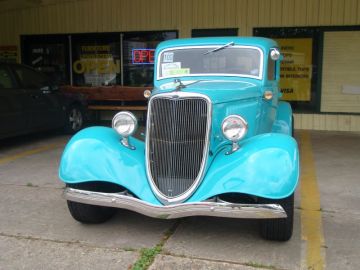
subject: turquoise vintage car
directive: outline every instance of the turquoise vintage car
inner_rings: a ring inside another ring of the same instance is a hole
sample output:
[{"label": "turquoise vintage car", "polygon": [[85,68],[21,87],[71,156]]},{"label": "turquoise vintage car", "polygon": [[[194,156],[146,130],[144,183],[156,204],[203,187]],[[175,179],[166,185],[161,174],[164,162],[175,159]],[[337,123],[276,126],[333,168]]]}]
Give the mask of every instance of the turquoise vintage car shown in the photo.
[{"label": "turquoise vintage car", "polygon": [[144,96],[149,97],[145,141],[132,137],[137,127],[137,118],[130,112],[122,111],[114,116],[111,127],[91,127],[77,133],[68,143],[62,156],[59,173],[60,178],[67,186],[64,193],[71,215],[78,221],[85,223],[104,222],[114,214],[116,208],[128,209],[155,218],[169,219],[190,216],[210,216],[259,219],[262,236],[267,239],[285,241],[291,237],[293,225],[294,193],[299,179],[299,155],[296,141],[292,138],[293,128],[292,111],[289,104],[278,99],[282,96],[278,87],[281,56],[276,43],[270,39],[250,37],[225,37],[217,38],[180,39],[163,42],[156,48],[154,74],[154,89],[145,91]]}]

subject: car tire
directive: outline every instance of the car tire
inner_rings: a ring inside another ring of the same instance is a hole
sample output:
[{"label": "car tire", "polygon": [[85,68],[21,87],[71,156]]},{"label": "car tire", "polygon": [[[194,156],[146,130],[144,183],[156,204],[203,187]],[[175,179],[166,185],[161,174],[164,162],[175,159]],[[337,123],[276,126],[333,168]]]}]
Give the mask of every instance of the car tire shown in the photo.
[{"label": "car tire", "polygon": [[116,213],[116,209],[114,208],[98,206],[80,203],[71,201],[67,201],[67,204],[70,212],[73,218],[79,222],[87,224],[93,224],[102,223],[108,220]]},{"label": "car tire", "polygon": [[268,240],[281,241],[286,241],[290,239],[292,235],[293,231],[293,226],[294,204],[294,193],[288,197],[283,199],[276,200],[268,199],[261,199],[259,203],[267,203],[280,204],[284,209],[287,215],[287,218],[269,219],[265,219],[260,221],[260,232],[263,238]]},{"label": "car tire", "polygon": [[83,128],[85,119],[83,111],[79,105],[71,105],[67,110],[65,128],[65,132],[69,134],[74,134]]}]

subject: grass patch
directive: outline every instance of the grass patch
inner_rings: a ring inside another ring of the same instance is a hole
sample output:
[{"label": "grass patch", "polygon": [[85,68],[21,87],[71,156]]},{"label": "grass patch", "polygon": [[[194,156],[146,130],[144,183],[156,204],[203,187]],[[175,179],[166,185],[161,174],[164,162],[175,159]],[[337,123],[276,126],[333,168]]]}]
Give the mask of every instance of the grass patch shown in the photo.
[{"label": "grass patch", "polygon": [[140,250],[140,257],[131,268],[133,270],[145,270],[149,268],[149,267],[153,262],[156,256],[157,255],[161,253],[166,242],[172,234],[173,234],[180,223],[180,221],[176,221],[170,228],[170,229],[165,232],[162,238],[158,244],[155,247],[151,248],[144,248]]},{"label": "grass patch", "polygon": [[154,260],[156,255],[160,253],[162,250],[162,246],[159,244],[152,248],[144,248],[140,250],[140,256],[139,261],[138,259],[134,265],[133,264],[132,270],[141,270],[148,269],[148,267],[152,264]]},{"label": "grass patch", "polygon": [[25,185],[28,187],[38,187],[38,186],[33,184],[30,182],[29,182]]}]

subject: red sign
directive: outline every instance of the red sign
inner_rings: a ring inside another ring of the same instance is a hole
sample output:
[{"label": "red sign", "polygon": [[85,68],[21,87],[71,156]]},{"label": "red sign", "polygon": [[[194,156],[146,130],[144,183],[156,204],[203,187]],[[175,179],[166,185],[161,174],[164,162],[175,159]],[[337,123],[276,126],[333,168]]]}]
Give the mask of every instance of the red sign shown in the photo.
[{"label": "red sign", "polygon": [[153,64],[154,62],[155,49],[133,49],[132,52],[132,63],[135,64]]}]

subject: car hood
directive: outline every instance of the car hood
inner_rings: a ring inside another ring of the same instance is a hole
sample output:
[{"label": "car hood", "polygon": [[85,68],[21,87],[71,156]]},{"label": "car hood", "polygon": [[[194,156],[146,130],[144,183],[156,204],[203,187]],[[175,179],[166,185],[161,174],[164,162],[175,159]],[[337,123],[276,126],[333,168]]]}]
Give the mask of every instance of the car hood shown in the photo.
[{"label": "car hood", "polygon": [[[240,81],[215,81],[186,81],[182,83],[186,86],[180,90],[183,92],[189,92],[203,94],[209,97],[213,104],[221,103],[252,98],[259,97],[262,95],[259,85],[250,82]],[[174,87],[174,83],[169,83],[162,86],[154,91],[153,94],[158,94],[168,92],[176,91],[176,87]]]}]

